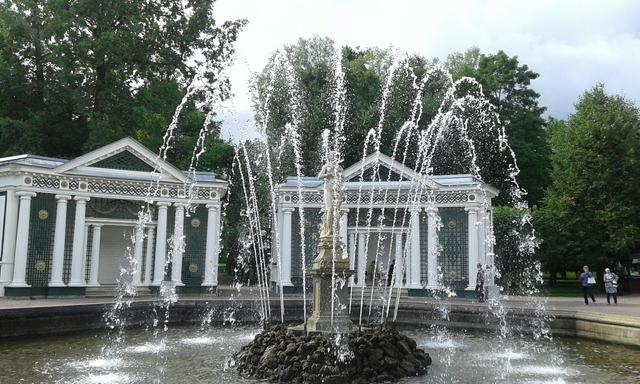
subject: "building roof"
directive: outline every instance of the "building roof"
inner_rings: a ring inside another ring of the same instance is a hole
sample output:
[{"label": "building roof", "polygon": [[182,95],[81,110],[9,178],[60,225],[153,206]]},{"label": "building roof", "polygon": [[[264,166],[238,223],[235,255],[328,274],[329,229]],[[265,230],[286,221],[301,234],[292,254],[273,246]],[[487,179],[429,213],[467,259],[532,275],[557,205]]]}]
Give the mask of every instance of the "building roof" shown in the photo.
[{"label": "building roof", "polygon": [[130,137],[122,139],[97,149],[71,160],[27,154],[0,158],[0,167],[15,165],[38,169],[43,169],[62,174],[66,173],[70,174],[119,179],[154,179],[152,173],[159,173],[177,182],[193,181],[206,183],[219,181],[214,173],[201,171],[191,172],[178,170],[175,166],[162,159],[139,142]]},{"label": "building roof", "polygon": [[[410,189],[419,181],[424,181],[419,173],[382,153],[378,152],[369,155],[361,161],[357,162],[344,170],[343,177],[346,190],[396,189]],[[427,186],[434,189],[459,188],[466,187],[486,189],[497,196],[498,190],[469,174],[459,174],[457,175],[432,175],[427,178]],[[303,188],[312,189],[320,188],[323,183],[317,176],[302,176],[299,181],[297,176],[289,176],[279,187],[286,189],[298,188],[300,183]],[[395,174],[397,180],[387,181],[383,175],[383,180],[373,182],[369,181],[360,181],[363,174],[376,165],[385,170],[379,174]]]}]

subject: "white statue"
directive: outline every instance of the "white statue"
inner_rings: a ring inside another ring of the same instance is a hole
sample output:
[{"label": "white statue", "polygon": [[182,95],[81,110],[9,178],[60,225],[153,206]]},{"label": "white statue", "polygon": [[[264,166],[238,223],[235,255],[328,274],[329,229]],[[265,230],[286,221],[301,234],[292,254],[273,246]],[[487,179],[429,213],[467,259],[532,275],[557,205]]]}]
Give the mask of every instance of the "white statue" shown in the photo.
[{"label": "white statue", "polygon": [[322,180],[324,181],[324,213],[322,218],[323,228],[321,232],[321,237],[328,236],[333,236],[334,212],[339,211],[341,203],[342,189],[342,168],[335,162],[336,156],[334,152],[330,151],[327,156],[327,161],[323,166],[318,176]]}]

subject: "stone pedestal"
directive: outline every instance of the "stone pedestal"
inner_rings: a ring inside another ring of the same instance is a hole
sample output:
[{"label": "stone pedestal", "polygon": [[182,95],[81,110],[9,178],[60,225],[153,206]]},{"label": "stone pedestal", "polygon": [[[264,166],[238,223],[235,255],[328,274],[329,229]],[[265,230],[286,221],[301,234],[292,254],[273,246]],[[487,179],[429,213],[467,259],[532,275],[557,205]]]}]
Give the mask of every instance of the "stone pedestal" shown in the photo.
[{"label": "stone pedestal", "polygon": [[[313,279],[313,308],[311,316],[307,321],[306,328],[308,333],[318,332],[323,333],[347,333],[354,327],[348,313],[348,282],[354,271],[349,268],[349,260],[342,257],[342,248],[334,236],[323,236],[320,240],[318,257],[314,261],[312,265],[307,271],[307,275]],[[334,270],[332,259],[335,251],[335,278],[336,282],[335,295],[333,302],[333,316],[332,312],[332,274]]]}]

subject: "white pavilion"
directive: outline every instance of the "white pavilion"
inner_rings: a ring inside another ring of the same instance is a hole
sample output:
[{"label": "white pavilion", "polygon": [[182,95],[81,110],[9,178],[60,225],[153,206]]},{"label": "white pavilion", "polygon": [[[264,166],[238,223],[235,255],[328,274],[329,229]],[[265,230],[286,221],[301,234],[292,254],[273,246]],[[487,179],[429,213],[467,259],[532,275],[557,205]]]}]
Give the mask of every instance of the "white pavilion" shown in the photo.
[{"label": "white pavilion", "polygon": [[[112,294],[122,265],[132,256],[137,263],[132,282],[141,289],[155,290],[165,281],[172,281],[182,292],[212,292],[217,286],[221,198],[227,190],[227,183],[209,172],[188,173],[179,170],[133,139],[125,138],[71,160],[29,155],[0,158],[0,296],[47,296]],[[185,246],[174,252],[173,262],[166,264],[172,240],[184,239]],[[138,225],[140,210],[150,202],[152,215],[143,227]]]},{"label": "white pavilion", "polygon": [[[344,191],[339,231],[344,252],[355,275],[349,283],[355,287],[364,287],[373,283],[374,273],[382,284],[387,283],[391,264],[405,273],[395,281],[396,286],[407,290],[409,296],[423,296],[444,286],[453,287],[461,294],[475,290],[478,263],[484,267],[493,265],[493,246],[488,240],[492,219],[491,199],[498,195],[497,189],[469,175],[452,175],[432,176],[426,179],[411,169],[381,153],[374,153],[343,171]],[[271,275],[272,284],[286,293],[300,292],[302,288],[302,241],[300,227],[300,208],[304,217],[304,237],[305,260],[307,267],[316,256],[322,203],[322,181],[315,177],[302,177],[301,182],[294,175],[277,187],[277,214],[278,236],[273,236],[273,247],[277,256],[272,258]],[[372,169],[377,163],[380,177],[371,182]],[[371,220],[367,219],[371,208]]]}]

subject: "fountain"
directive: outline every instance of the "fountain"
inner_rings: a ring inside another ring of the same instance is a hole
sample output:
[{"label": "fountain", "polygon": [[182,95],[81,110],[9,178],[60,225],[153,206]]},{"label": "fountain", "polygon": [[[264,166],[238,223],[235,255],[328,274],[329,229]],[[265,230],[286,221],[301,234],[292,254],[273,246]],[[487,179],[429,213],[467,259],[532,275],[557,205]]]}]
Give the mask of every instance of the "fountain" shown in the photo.
[{"label": "fountain", "polygon": [[323,191],[324,213],[323,213],[318,255],[306,272],[313,280],[313,308],[311,316],[302,325],[290,327],[279,325],[267,329],[235,354],[231,363],[242,375],[281,382],[365,383],[373,381],[381,382],[394,381],[403,377],[426,374],[427,368],[431,363],[431,357],[417,346],[416,342],[392,328],[378,327],[354,329],[347,307],[344,303],[348,302],[346,282],[355,271],[349,269],[349,261],[343,256],[342,247],[335,233],[337,222],[335,213],[340,211],[342,196],[342,169],[337,162],[336,152],[329,151],[326,162],[318,176],[324,182]]}]

